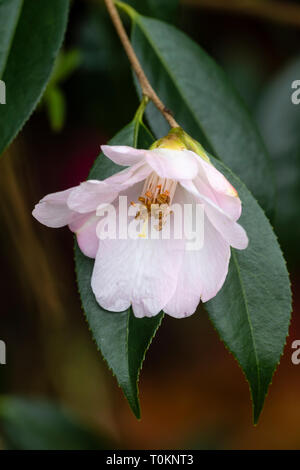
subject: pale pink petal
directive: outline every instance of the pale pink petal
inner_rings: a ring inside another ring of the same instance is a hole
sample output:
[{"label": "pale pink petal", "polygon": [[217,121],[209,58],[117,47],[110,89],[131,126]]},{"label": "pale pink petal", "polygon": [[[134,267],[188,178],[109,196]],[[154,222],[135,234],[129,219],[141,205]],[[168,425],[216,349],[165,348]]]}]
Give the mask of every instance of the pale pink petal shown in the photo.
[{"label": "pale pink petal", "polygon": [[150,166],[160,177],[178,180],[194,179],[197,175],[198,171],[198,164],[196,156],[191,152],[184,150],[183,151],[166,149],[156,149],[146,152],[146,161]]},{"label": "pale pink petal", "polygon": [[202,174],[206,176],[207,180],[213,189],[218,192],[233,197],[239,196],[236,190],[220,171],[217,170],[212,164],[207,162],[201,158],[199,158],[199,162],[202,170]]},{"label": "pale pink petal", "polygon": [[241,201],[238,196],[236,197],[230,196],[224,193],[221,193],[213,189],[206,179],[199,176],[197,176],[193,181],[195,185],[199,192],[205,196],[218,206],[233,220],[237,221],[241,215],[242,210],[242,206]]},{"label": "pale pink petal", "polygon": [[[175,293],[164,308],[165,313],[176,318],[183,318],[194,313],[201,299],[204,303],[214,297],[219,291],[223,285],[227,275],[230,256],[230,246],[205,216],[204,223],[204,243],[201,249],[193,251],[185,251],[183,262],[181,268]],[[196,203],[195,199],[185,191],[179,187],[178,189],[183,203]]]},{"label": "pale pink petal", "polygon": [[104,203],[111,203],[118,195],[119,191],[104,181],[94,180],[89,180],[82,183],[71,192],[69,196],[67,201],[69,208],[77,212],[82,213],[88,213],[96,210],[97,206]]},{"label": "pale pink petal", "polygon": [[99,240],[96,233],[96,228],[100,218],[95,215],[95,213],[92,213],[79,216],[73,223],[69,225],[70,230],[71,230],[76,234],[77,240],[79,247],[85,256],[92,258],[95,258],[99,247]]},{"label": "pale pink petal", "polygon": [[175,292],[169,301],[163,309],[165,313],[175,318],[184,318],[190,316],[195,312],[200,300],[201,290],[200,277],[197,268],[198,268],[194,253],[192,252],[185,252],[182,265],[181,267]]},{"label": "pale pink petal", "polygon": [[72,191],[68,199],[68,206],[73,210],[75,210],[80,213],[87,213],[95,210],[99,205],[112,203],[115,200],[119,193],[134,185],[139,182],[144,180],[151,173],[151,169],[147,164],[140,162],[135,165],[113,175],[102,181],[98,180],[89,180],[81,184]]},{"label": "pale pink petal", "polygon": [[216,204],[223,209],[223,211],[236,221],[240,217],[242,208],[240,199],[236,190],[220,171],[219,171],[211,164],[198,157],[199,169],[198,177],[194,181],[194,182],[200,193],[211,199]]},{"label": "pale pink petal", "polygon": [[231,220],[226,214],[221,212],[219,208],[215,207],[212,204],[208,203],[205,206],[205,211],[209,219],[215,227],[229,244],[234,248],[242,250],[247,248],[248,244],[248,238],[246,232],[242,226],[236,222]]},{"label": "pale pink petal", "polygon": [[62,226],[67,225],[73,221],[76,214],[68,207],[67,202],[70,195],[75,188],[71,188],[64,191],[53,193],[46,196],[36,205],[32,213],[33,216],[41,223],[49,227],[57,228]]},{"label": "pale pink petal", "polygon": [[119,192],[123,191],[139,182],[144,180],[148,177],[152,170],[150,166],[142,161],[126,169],[111,176],[103,181],[108,185],[109,185],[115,189],[118,189]]},{"label": "pale pink petal", "polygon": [[201,300],[204,302],[208,301],[216,295],[222,287],[227,276],[230,257],[230,246],[223,237],[210,222],[208,218],[205,216],[204,225],[204,243],[202,249],[197,252],[190,252],[188,253],[195,256],[194,260],[197,267],[199,276],[198,278],[201,284]]},{"label": "pale pink petal", "polygon": [[177,251],[177,243],[170,240],[155,240],[139,238],[135,240],[102,240],[96,259],[92,279],[92,288],[98,302],[104,309],[111,311],[122,311],[132,306],[135,317],[150,317],[158,314],[167,303],[175,291],[182,256]]},{"label": "pale pink petal", "polygon": [[203,247],[198,251],[186,251],[178,280],[176,291],[168,303],[164,308],[165,313],[177,318],[183,318],[194,313],[201,299],[205,303],[216,295],[222,287],[227,276],[230,257],[230,246],[213,226],[207,218],[205,218],[205,237]]},{"label": "pale pink petal", "polygon": [[213,203],[213,201],[202,194],[198,191],[193,182],[189,181],[179,183],[188,191],[200,202],[204,204],[205,211],[209,219],[215,227],[229,244],[233,247],[239,249],[243,249],[247,248],[248,244],[248,238],[246,233],[244,229],[236,222],[227,215],[220,207]]},{"label": "pale pink petal", "polygon": [[102,145],[101,148],[102,152],[111,160],[115,163],[119,165],[126,166],[131,166],[139,162],[144,159],[145,155],[145,150],[137,149],[127,146],[116,146]]},{"label": "pale pink petal", "polygon": [[[134,240],[130,239],[124,240],[120,239],[112,240],[100,240],[100,247],[97,255],[92,278],[92,288],[99,304],[104,308],[111,311],[122,311],[132,305],[135,316],[141,317],[157,315],[171,296],[175,288],[183,251],[183,240],[155,240],[139,238]],[[136,201],[143,185],[139,183],[125,191],[128,198],[128,205],[131,201]]]},{"label": "pale pink petal", "polygon": [[[96,229],[98,224],[102,217],[95,214],[95,211],[87,214],[80,214],[73,223],[68,226],[72,231],[76,233],[78,243],[81,250],[87,257],[95,258],[98,250],[99,244],[99,240],[97,236]],[[132,201],[137,201],[138,195],[140,195],[143,187],[143,183],[138,183],[132,187],[126,189],[126,191],[121,192],[120,196],[126,195],[128,204]],[[119,198],[117,197],[114,201],[114,205],[117,211],[118,210]]]}]

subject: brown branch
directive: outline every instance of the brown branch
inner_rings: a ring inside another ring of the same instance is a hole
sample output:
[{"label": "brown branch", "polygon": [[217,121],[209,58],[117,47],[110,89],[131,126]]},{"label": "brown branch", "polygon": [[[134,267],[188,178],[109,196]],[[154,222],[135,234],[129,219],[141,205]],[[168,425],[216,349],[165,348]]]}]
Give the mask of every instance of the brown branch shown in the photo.
[{"label": "brown branch", "polygon": [[286,24],[292,26],[300,27],[300,7],[297,5],[290,2],[282,2],[269,0],[182,0],[185,4],[209,10],[216,10],[230,13],[241,14],[251,16],[258,17],[272,21]]},{"label": "brown branch", "polygon": [[121,20],[118,12],[114,4],[113,0],[104,0],[108,11],[111,17],[112,21],[119,36],[122,44],[134,71],[140,84],[142,91],[143,95],[148,97],[154,104],[164,117],[172,128],[179,127],[179,125],[157,95],[145,74],[139,61],[131,44],[127,34]]}]

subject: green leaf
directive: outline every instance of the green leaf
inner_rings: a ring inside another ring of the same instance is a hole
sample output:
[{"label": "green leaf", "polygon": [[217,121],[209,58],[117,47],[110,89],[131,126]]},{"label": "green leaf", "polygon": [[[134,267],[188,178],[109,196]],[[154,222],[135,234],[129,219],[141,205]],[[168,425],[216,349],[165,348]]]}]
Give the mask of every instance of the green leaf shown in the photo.
[{"label": "green leaf", "polygon": [[243,183],[223,164],[212,157],[212,162],[236,188],[243,203],[243,212],[239,221],[247,232],[249,239],[249,245],[247,249],[241,251],[233,249],[228,276],[222,289],[216,297],[204,305],[215,327],[228,348],[233,354],[242,368],[249,383],[253,404],[253,411],[254,423],[258,421],[273,374],[282,354],[288,332],[291,308],[291,295],[289,278],[284,259],[275,235],[269,222],[261,208]]},{"label": "green leaf", "polygon": [[54,85],[48,88],[44,96],[44,98],[50,123],[53,131],[57,132],[61,130],[64,124],[66,115],[66,105],[64,96],[62,92],[58,86]]},{"label": "green leaf", "polygon": [[[164,103],[173,113],[177,121],[185,131],[198,141],[211,153],[225,162],[247,185],[262,206],[269,214],[273,211],[274,191],[274,184],[267,152],[257,129],[246,108],[222,70],[198,45],[174,27],[160,21],[139,15],[127,9],[133,20],[132,40],[133,46],[152,85]],[[168,133],[168,125],[151,103],[147,111],[147,117],[157,138]]]},{"label": "green leaf", "polygon": [[67,111],[66,100],[64,95],[60,87],[61,83],[68,79],[79,65],[81,60],[80,54],[77,49],[73,49],[67,52],[63,51],[60,51],[55,63],[53,71],[40,105],[41,107],[45,105],[52,130],[55,132],[61,131],[65,123]]},{"label": "green leaf", "polygon": [[6,104],[0,106],[0,155],[11,142],[20,130],[35,108],[49,80],[56,56],[62,43],[67,22],[69,2],[68,0],[51,0],[51,2],[38,2],[34,0],[19,1],[13,0],[0,0],[0,31],[1,35],[0,58],[0,78],[6,83]]},{"label": "green leaf", "polygon": [[295,80],[300,79],[300,55],[284,67],[271,81],[266,87],[262,95],[258,106],[257,115],[260,128],[263,136],[270,152],[273,157],[278,158],[285,152],[300,147],[300,137],[299,133],[300,121],[300,105],[295,105],[292,101],[292,94],[297,90],[292,88],[292,84]]},{"label": "green leaf", "polygon": [[139,0],[126,0],[126,4],[127,3],[134,8],[135,8],[142,14],[157,18],[166,21],[174,21],[178,8],[179,4],[179,0],[143,0],[143,3]]},{"label": "green leaf", "polygon": [[72,413],[56,404],[40,399],[30,399],[19,397],[0,397],[0,422],[1,430],[4,440],[5,447],[11,450],[87,450],[112,448],[108,440],[95,434],[80,423]]},{"label": "green leaf", "polygon": [[19,19],[20,14],[23,2],[23,0],[0,0],[0,36],[1,40],[0,45],[0,77],[2,77],[3,73],[8,57],[9,52],[13,39],[17,23]]},{"label": "green leaf", "polygon": [[291,87],[296,78],[300,79],[300,57],[298,56],[280,71],[271,81],[263,92],[258,106],[257,115],[261,131],[273,160],[278,193],[274,223],[274,227],[282,244],[290,265],[296,268],[299,262],[300,214],[300,132],[300,105],[293,104],[291,97],[296,90]]},{"label": "green leaf", "polygon": [[[96,343],[108,365],[117,379],[136,417],[140,418],[140,409],[137,383],[145,354],[163,318],[163,313],[151,318],[138,319],[133,315],[132,308],[120,313],[109,312],[101,308],[97,302],[91,288],[91,279],[94,261],[84,256],[76,244],[75,249],[75,259],[78,285],[84,311],[90,328]],[[150,146],[153,140],[145,127],[134,120],[111,140],[110,145],[125,145],[146,148]],[[101,153],[91,171],[89,178],[101,180],[125,168],[115,164]]]}]

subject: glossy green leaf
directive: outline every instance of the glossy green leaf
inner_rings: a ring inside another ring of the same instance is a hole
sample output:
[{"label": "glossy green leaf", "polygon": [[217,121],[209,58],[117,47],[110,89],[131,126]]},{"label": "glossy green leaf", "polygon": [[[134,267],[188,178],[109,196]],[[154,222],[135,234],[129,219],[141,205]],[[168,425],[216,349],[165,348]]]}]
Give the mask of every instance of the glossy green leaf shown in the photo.
[{"label": "glossy green leaf", "polygon": [[107,439],[97,435],[82,425],[72,413],[58,405],[45,400],[8,396],[0,398],[0,428],[4,443],[6,449],[15,450],[83,450],[106,449],[112,445]]},{"label": "glossy green leaf", "polygon": [[17,23],[19,19],[20,13],[22,8],[23,0],[0,0],[0,61],[0,77],[2,77],[5,66],[8,58],[9,52],[13,39]]},{"label": "glossy green leaf", "polygon": [[179,4],[179,0],[143,0],[141,3],[141,0],[126,0],[126,4],[127,3],[134,8],[135,8],[142,14],[157,18],[169,22],[175,19]]},{"label": "glossy green leaf", "polygon": [[[163,318],[163,313],[151,318],[145,318],[139,319],[135,318],[131,309],[118,313],[106,311],[99,306],[91,289],[91,277],[95,260],[83,256],[76,243],[75,250],[75,256],[78,286],[84,311],[95,341],[109,367],[117,379],[136,417],[140,418],[140,409],[137,384],[141,367],[147,350]],[[111,140],[110,145],[125,145],[144,148],[148,148],[153,140],[144,126],[137,126],[134,120]],[[123,169],[100,153],[89,176],[92,179],[102,180]]]},{"label": "glossy green leaf", "polygon": [[[197,140],[211,153],[225,162],[244,182],[268,213],[272,213],[274,200],[274,184],[267,152],[257,129],[246,108],[222,70],[197,44],[176,28],[160,21],[139,15],[129,10],[133,19],[132,44],[152,85],[164,103],[173,113],[177,121],[191,136]],[[168,133],[168,125],[151,103],[147,115],[151,126],[157,138]]]},{"label": "glossy green leaf", "polygon": [[299,132],[300,124],[300,104],[294,104],[292,101],[292,95],[297,91],[291,87],[293,82],[300,79],[300,55],[284,67],[266,87],[262,95],[257,108],[257,115],[260,128],[271,155],[278,158],[283,153],[300,146],[300,136]]},{"label": "glossy green leaf", "polygon": [[300,253],[298,248],[300,235],[300,137],[300,105],[292,103],[292,95],[297,90],[292,88],[292,84],[296,79],[300,79],[300,58],[299,56],[284,67],[266,87],[258,105],[257,115],[260,128],[272,158],[274,167],[278,194],[274,222],[274,228],[279,237],[290,264],[296,267],[299,262]]},{"label": "glossy green leaf", "polygon": [[0,0],[0,78],[6,83],[6,104],[0,106],[0,155],[11,142],[20,130],[35,108],[43,92],[50,77],[53,66],[64,36],[68,16],[69,0],[55,0],[40,2],[33,0],[20,1],[12,0]]},{"label": "glossy green leaf", "polygon": [[291,309],[291,295],[289,278],[285,262],[275,235],[269,222],[261,208],[243,183],[221,162],[212,158],[214,165],[224,174],[237,190],[243,204],[243,212],[239,221],[247,232],[249,239],[249,245],[247,249],[242,251],[233,249],[228,276],[222,289],[216,297],[204,305],[215,327],[226,345],[238,361],[242,368],[249,383],[253,404],[253,411],[254,423],[258,421],[272,377],[284,348],[289,326]]}]

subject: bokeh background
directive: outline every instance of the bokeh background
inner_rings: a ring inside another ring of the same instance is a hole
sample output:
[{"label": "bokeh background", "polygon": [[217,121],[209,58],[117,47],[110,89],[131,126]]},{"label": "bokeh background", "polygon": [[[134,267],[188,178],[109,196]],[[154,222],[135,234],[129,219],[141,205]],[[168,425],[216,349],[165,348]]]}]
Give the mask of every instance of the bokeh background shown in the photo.
[{"label": "bokeh background", "polygon": [[74,0],[62,60],[68,66],[62,74],[56,73],[41,104],[14,143],[0,161],[1,281],[0,338],[7,344],[7,365],[0,367],[0,448],[63,448],[182,449],[300,449],[300,367],[292,364],[292,342],[300,337],[300,271],[299,267],[300,201],[300,107],[291,103],[291,83],[300,78],[300,1],[264,0],[183,0],[175,11],[166,0],[164,9],[155,10],[155,0],[129,2],[139,10],[173,22],[186,32],[212,55],[225,69],[257,121],[271,155],[278,187],[276,216],[274,226],[285,254],[290,272],[294,299],[293,319],[283,357],[275,376],[258,427],[253,427],[251,419],[251,405],[247,383],[237,363],[222,344],[202,308],[193,316],[182,321],[166,317],[147,354],[140,380],[142,420],[137,421],[93,342],[82,312],[75,280],[73,257],[73,236],[67,229],[51,230],[37,223],[30,214],[34,204],[47,193],[64,189],[85,179],[100,147],[132,118],[138,103],[128,62],[101,2],[90,0]]}]

